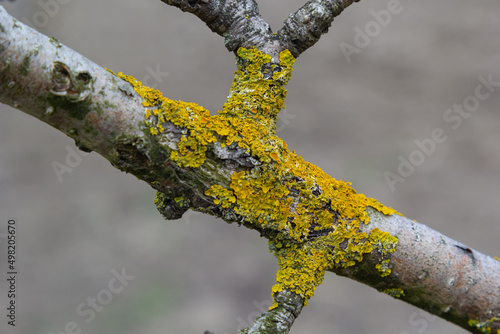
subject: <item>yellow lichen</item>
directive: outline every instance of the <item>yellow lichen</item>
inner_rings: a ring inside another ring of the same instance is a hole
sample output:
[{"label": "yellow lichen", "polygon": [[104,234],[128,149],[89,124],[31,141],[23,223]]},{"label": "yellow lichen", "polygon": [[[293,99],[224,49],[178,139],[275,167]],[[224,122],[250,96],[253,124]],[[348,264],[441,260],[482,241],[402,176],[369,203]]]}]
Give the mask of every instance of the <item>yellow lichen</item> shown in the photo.
[{"label": "yellow lichen", "polygon": [[[480,332],[488,334],[492,334],[491,324],[495,322],[499,322],[500,320],[500,314],[499,317],[493,317],[487,320],[482,322],[478,320],[474,319],[469,319],[468,324],[469,326],[477,328]],[[500,334],[500,329],[497,329],[497,334]]]},{"label": "yellow lichen", "polygon": [[400,298],[401,296],[405,296],[404,290],[403,290],[399,288],[392,288],[388,289],[385,289],[383,292],[395,298]]},{"label": "yellow lichen", "polygon": [[210,124],[206,125],[207,121],[212,119],[208,111],[202,107],[194,103],[188,103],[180,101],[176,101],[163,97],[162,93],[149,87],[143,86],[141,82],[130,76],[120,73],[116,75],[124,80],[128,81],[132,85],[134,89],[143,99],[142,103],[145,108],[145,122],[150,128],[149,130],[151,135],[155,136],[163,133],[165,129],[164,124],[167,122],[188,130],[182,134],[177,150],[172,150],[170,158],[181,167],[190,167],[195,168],[201,166],[206,160],[205,152],[207,151],[207,144],[217,141],[217,132],[225,133],[224,124]]},{"label": "yellow lichen", "polygon": [[390,260],[384,260],[375,266],[378,271],[381,272],[381,276],[384,277],[390,275],[391,271],[390,267],[389,269],[389,264]]},{"label": "yellow lichen", "polygon": [[222,187],[218,185],[214,185],[208,190],[204,193],[208,196],[212,196],[215,197],[214,202],[216,204],[222,204],[220,205],[224,208],[230,207],[236,200],[236,197],[235,197],[233,192]]},{"label": "yellow lichen", "polygon": [[[261,163],[259,167],[233,172],[229,186],[213,184],[204,194],[213,198],[213,203],[238,215],[244,223],[253,225],[261,231],[274,231],[268,236],[270,249],[278,257],[279,267],[273,293],[288,289],[305,298],[305,304],[313,294],[316,287],[322,283],[325,271],[335,268],[352,266],[361,261],[364,255],[377,249],[383,260],[375,267],[385,276],[390,274],[388,254],[394,252],[398,240],[388,233],[375,228],[368,234],[361,231],[361,224],[369,224],[368,207],[372,207],[386,215],[397,214],[395,210],[384,206],[377,201],[358,193],[346,182],[334,179],[287,148],[287,144],[275,134],[278,113],[283,108],[286,95],[285,87],[291,76],[294,58],[288,50],[281,52],[279,64],[273,63],[272,57],[254,49],[239,48],[238,53],[238,66],[228,97],[221,111],[212,117],[207,110],[195,104],[167,99],[160,92],[144,86],[134,78],[118,73],[119,77],[131,83],[138,94],[142,97],[145,110],[145,120],[152,136],[162,135],[168,121],[183,130],[176,149],[171,151],[170,158],[181,167],[197,168],[205,163],[207,149],[217,141],[222,148],[228,145],[240,147]],[[313,238],[308,238],[311,233],[321,233]]]},{"label": "yellow lichen", "polygon": [[[270,229],[279,231],[275,238],[270,240],[270,246],[279,260],[279,269],[277,275],[277,283],[273,288],[273,292],[289,289],[308,299],[322,282],[325,271],[337,267],[350,267],[363,259],[363,254],[371,253],[375,247],[383,257],[394,251],[398,239],[376,228],[371,231],[369,235],[360,231],[360,222],[369,223],[366,207],[371,206],[382,212],[392,213],[396,212],[361,194],[357,194],[347,183],[333,179],[314,166],[304,161],[294,153],[285,151],[283,155],[287,158],[274,164],[267,169],[249,172],[242,171],[233,173],[229,189],[216,185],[212,186],[205,194],[221,200],[223,207],[231,207],[248,222],[259,226],[264,229]],[[313,230],[332,230],[326,235],[307,242],[307,236]],[[389,260],[385,260],[376,266],[383,277],[390,275]],[[299,192],[299,197],[303,200],[297,205],[293,206],[293,197],[289,195],[292,189]],[[337,212],[340,216],[337,225],[334,221],[332,212]],[[322,190],[321,195],[312,193],[315,186]],[[234,196],[236,200],[228,203],[227,196]],[[302,180],[296,181],[297,175]]]},{"label": "yellow lichen", "polygon": [[163,205],[163,197],[158,195],[161,193],[156,193],[154,201],[154,205],[155,203],[158,207],[159,206]]},{"label": "yellow lichen", "polygon": [[369,240],[372,245],[375,246],[382,255],[386,255],[395,251],[395,246],[398,242],[396,238],[389,233],[382,231],[378,228],[374,228],[370,233],[370,238]]}]

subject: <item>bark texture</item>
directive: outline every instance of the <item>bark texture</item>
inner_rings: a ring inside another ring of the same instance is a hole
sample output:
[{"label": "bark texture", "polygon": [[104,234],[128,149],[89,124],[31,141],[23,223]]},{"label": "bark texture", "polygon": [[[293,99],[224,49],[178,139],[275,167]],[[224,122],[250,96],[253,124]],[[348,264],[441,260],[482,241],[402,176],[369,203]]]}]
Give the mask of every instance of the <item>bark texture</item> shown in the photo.
[{"label": "bark texture", "polygon": [[277,33],[273,33],[268,23],[263,20],[259,13],[258,4],[253,0],[161,0],[166,4],[177,7],[183,11],[191,13],[200,18],[214,32],[224,37],[226,47],[230,52],[235,52],[241,47],[247,48],[254,46],[263,52],[272,56],[276,56],[282,51],[288,49],[296,59],[302,53],[317,42],[323,34],[325,34],[336,16],[353,3],[360,0],[315,0],[309,1],[297,11],[289,15],[283,26]]},{"label": "bark texture", "polygon": [[261,49],[267,48],[267,54],[277,54],[284,49],[279,49],[276,38],[273,35],[269,24],[263,20],[259,13],[258,4],[253,0],[242,0],[238,1],[230,0],[161,0],[166,4],[177,7],[183,11],[191,13],[200,18],[214,32],[224,37],[226,47],[230,52],[235,52],[241,47],[247,48],[251,46],[255,46]]},{"label": "bark texture", "polygon": [[[45,122],[72,137],[82,150],[98,152],[116,167],[145,181],[158,191],[156,204],[166,219],[178,219],[188,208],[219,217],[229,223],[235,222],[256,230],[269,240],[270,249],[277,256],[280,267],[273,290],[274,306],[241,333],[287,333],[327,271],[352,278],[446,319],[474,333],[498,333],[500,329],[500,261],[482,254],[433,230],[399,215],[396,211],[356,192],[349,184],[332,178],[288,149],[286,143],[275,135],[276,120],[286,95],[285,85],[290,78],[294,59],[290,52],[280,49],[292,41],[297,53],[311,43],[311,30],[304,29],[301,42],[283,32],[281,41],[274,37],[268,44],[268,31],[259,16],[255,1],[168,1],[173,5],[196,14],[216,32],[226,37],[232,51],[237,51],[238,68],[227,100],[220,114],[212,116],[200,105],[171,100],[127,75],[110,73],[52,38],[44,36],[11,17],[0,6],[0,102],[10,105]],[[350,1],[334,6],[327,2],[310,1],[294,17],[299,17],[322,6],[331,13],[320,16],[315,24],[327,25]],[[256,20],[241,25],[245,11]]]},{"label": "bark texture", "polygon": [[289,15],[285,21],[283,26],[277,33],[279,39],[284,48],[290,50],[295,57],[297,57],[306,50],[313,45],[320,39],[321,35],[326,33],[331,25],[335,17],[339,15],[346,8],[355,2],[359,2],[359,0],[313,0],[308,2],[296,12]]}]

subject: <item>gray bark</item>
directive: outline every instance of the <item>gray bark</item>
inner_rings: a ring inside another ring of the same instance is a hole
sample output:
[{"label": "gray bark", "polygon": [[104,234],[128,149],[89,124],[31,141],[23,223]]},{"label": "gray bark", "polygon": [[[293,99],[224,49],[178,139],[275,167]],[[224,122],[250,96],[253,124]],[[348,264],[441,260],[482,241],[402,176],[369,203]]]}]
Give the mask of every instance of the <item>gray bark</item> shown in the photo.
[{"label": "gray bark", "polygon": [[302,7],[294,13],[290,14],[284,23],[283,27],[274,35],[268,23],[263,20],[259,13],[258,4],[253,0],[197,0],[193,1],[183,0],[161,0],[167,4],[177,7],[183,11],[191,13],[200,18],[214,32],[224,37],[226,48],[233,53],[240,47],[248,48],[254,46],[265,53],[275,56],[285,49],[289,49],[293,56],[297,57],[314,44],[325,34],[336,16],[353,3],[360,0],[315,0],[309,1]]},{"label": "gray bark", "polygon": [[[264,165],[247,152],[238,148],[223,147],[218,143],[207,145],[206,161],[198,168],[181,167],[169,158],[169,153],[177,148],[180,138],[190,129],[165,121],[166,131],[160,136],[149,135],[150,128],[144,122],[145,108],[141,97],[131,85],[52,38],[42,35],[11,17],[0,6],[0,101],[41,120],[70,136],[82,150],[98,152],[120,170],[130,173],[143,180],[159,191],[162,203],[158,208],[167,219],[177,219],[189,208],[219,217],[229,223],[235,222],[257,230],[264,236],[270,239],[283,232],[276,227],[265,228],[248,220],[233,209],[215,203],[205,192],[213,185],[229,186],[232,173],[260,168]],[[369,234],[376,228],[389,233],[398,239],[396,250],[390,254],[383,253],[383,246],[376,247],[359,262],[350,267],[334,266],[329,271],[354,279],[446,319],[473,333],[496,332],[500,329],[500,261],[480,253],[425,226],[399,215],[385,215],[373,209],[367,208],[370,224],[361,224],[360,231]],[[316,35],[305,22],[300,38],[292,38],[284,26],[278,39],[270,38],[268,28],[259,16],[255,2],[232,2],[176,2],[172,1],[168,3],[193,12],[206,22],[216,32],[226,37],[230,50],[243,46],[255,46],[273,56],[286,45],[293,44],[297,55],[308,47]],[[253,326],[242,333],[287,333],[302,309],[305,299],[286,289],[274,295],[278,306],[257,319]],[[285,26],[291,27],[297,18],[312,14],[320,5],[327,6],[325,2],[318,3],[311,1],[289,18]],[[351,1],[341,5],[326,7],[331,12],[312,25],[326,26]],[[335,218],[331,228],[319,231],[312,229],[307,240],[302,240],[301,247],[324,237],[339,223]],[[383,260],[390,260],[390,275],[382,277],[376,267]],[[250,24],[240,25],[246,9],[252,18]],[[296,202],[307,201],[292,191],[288,196]],[[179,196],[185,198],[179,203],[173,199]]]}]

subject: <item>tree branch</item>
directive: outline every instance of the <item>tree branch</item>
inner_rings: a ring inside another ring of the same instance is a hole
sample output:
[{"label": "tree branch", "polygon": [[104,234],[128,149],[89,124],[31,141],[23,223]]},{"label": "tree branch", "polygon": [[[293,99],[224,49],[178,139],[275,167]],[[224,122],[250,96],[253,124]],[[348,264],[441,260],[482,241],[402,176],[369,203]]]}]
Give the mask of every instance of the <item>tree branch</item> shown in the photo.
[{"label": "tree branch", "polygon": [[295,13],[290,14],[277,34],[273,34],[269,24],[263,20],[259,13],[258,6],[255,0],[198,0],[194,1],[182,0],[161,0],[167,4],[178,7],[183,11],[192,13],[200,18],[214,32],[224,37],[226,48],[233,53],[241,47],[247,48],[254,47],[266,54],[276,57],[282,51],[288,49],[295,58],[318,41],[322,34],[326,33],[335,17],[354,2],[359,2],[359,0],[313,0],[309,1]]},{"label": "tree branch", "polygon": [[296,58],[307,49],[315,44],[320,38],[322,34],[325,34],[336,16],[340,15],[340,13],[354,2],[359,2],[359,0],[310,0],[295,13],[289,15],[285,21],[283,27],[279,30],[277,34],[281,44],[283,45],[283,49],[289,49]]},{"label": "tree branch", "polygon": [[500,262],[467,247],[407,218],[352,189],[349,184],[332,178],[288,149],[286,143],[275,135],[276,118],[286,95],[285,86],[291,75],[293,59],[289,52],[282,52],[278,61],[254,49],[238,49],[238,67],[230,93],[222,111],[214,117],[197,104],[170,100],[131,77],[121,74],[115,76],[52,38],[46,37],[12,18],[0,6],[0,102],[13,106],[47,123],[72,137],[81,149],[97,151],[119,169],[133,174],[159,191],[155,201],[161,213],[168,219],[178,219],[188,209],[204,212],[258,231],[269,240],[270,250],[278,257],[279,267],[273,293],[275,303],[270,311],[262,315],[247,333],[286,332],[323,279],[325,271],[332,271],[357,280],[444,318],[474,333],[500,331]]},{"label": "tree branch", "polygon": [[[391,274],[386,277],[378,277],[373,272],[375,264],[371,258],[373,254],[368,255],[354,270],[343,268],[333,271],[339,275],[351,278],[371,286],[379,291],[400,299],[456,324],[473,333],[484,333],[487,327],[491,327],[491,334],[500,329],[500,261],[470,248],[426,226],[399,215],[386,216],[370,208],[368,212],[370,217],[370,224],[362,227],[364,232],[378,228],[389,233],[398,239],[398,246],[391,258]],[[492,319],[492,323],[485,326]]]},{"label": "tree branch", "polygon": [[[224,37],[226,48],[231,52],[235,52],[241,47],[247,48],[254,47],[268,54],[279,54],[278,45],[275,41],[269,24],[263,20],[259,13],[258,4],[253,0],[197,0],[193,1],[183,0],[161,0],[166,4],[180,8],[183,12],[189,12],[200,18],[214,32]],[[274,47],[275,51],[271,51]]]},{"label": "tree branch", "polygon": [[288,290],[284,290],[275,294],[274,298],[277,302],[279,306],[269,311],[264,313],[254,321],[254,324],[249,328],[240,331],[241,334],[257,334],[262,333],[271,334],[288,333],[303,307],[304,299],[300,296]]},{"label": "tree branch", "polygon": [[113,163],[118,163],[120,154],[117,150],[123,138],[134,138],[140,141],[143,136],[141,129],[143,118],[138,111],[144,109],[139,95],[126,83],[91,61],[60,43],[57,39],[43,35],[13,18],[0,5],[0,101],[25,112],[56,128],[74,139],[78,147],[86,151],[94,150]]}]

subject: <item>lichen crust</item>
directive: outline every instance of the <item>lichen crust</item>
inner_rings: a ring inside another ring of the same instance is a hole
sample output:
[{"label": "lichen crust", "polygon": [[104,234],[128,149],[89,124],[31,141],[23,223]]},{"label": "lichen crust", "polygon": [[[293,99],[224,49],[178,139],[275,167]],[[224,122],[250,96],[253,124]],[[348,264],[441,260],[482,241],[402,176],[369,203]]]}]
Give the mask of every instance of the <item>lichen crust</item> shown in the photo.
[{"label": "lichen crust", "polygon": [[[279,268],[273,293],[288,289],[304,297],[305,303],[313,295],[315,288],[321,284],[326,270],[350,267],[362,261],[364,255],[377,250],[381,261],[376,266],[383,278],[390,274],[390,253],[394,252],[398,242],[397,238],[388,233],[375,228],[368,233],[362,231],[362,224],[370,224],[366,207],[371,207],[386,215],[398,214],[396,211],[354,190],[350,183],[332,178],[316,166],[307,162],[294,151],[289,150],[285,141],[275,135],[278,112],[283,108],[286,95],[285,87],[291,76],[294,58],[288,50],[281,52],[279,62],[254,48],[246,49],[240,48],[237,53],[237,68],[232,86],[223,108],[217,115],[211,116],[207,110],[197,104],[170,100],[157,91],[144,86],[132,77],[119,73],[119,77],[131,83],[137,93],[142,97],[145,110],[145,121],[149,128],[149,135],[156,136],[164,133],[168,121],[183,131],[177,149],[171,149],[170,157],[179,167],[197,168],[205,164],[207,151],[216,143],[223,147],[228,146],[241,148],[260,163],[253,167],[235,171],[231,176],[230,185],[213,184],[204,193],[217,206],[225,210],[231,210],[242,222],[253,226],[269,239],[270,250],[278,258]],[[177,197],[174,202],[182,202]]]},{"label": "lichen crust", "polygon": [[405,296],[404,290],[403,290],[399,288],[388,288],[383,291],[383,293],[387,294],[395,298],[401,298],[399,297]]},{"label": "lichen crust", "polygon": [[[475,319],[471,319],[468,321],[468,325],[477,329],[481,332],[484,333],[488,334],[492,334],[494,333],[491,327],[492,324],[496,322],[500,322],[500,315],[496,316],[498,317],[493,317],[485,321],[480,321]],[[496,334],[500,334],[500,328],[496,330]]]}]

